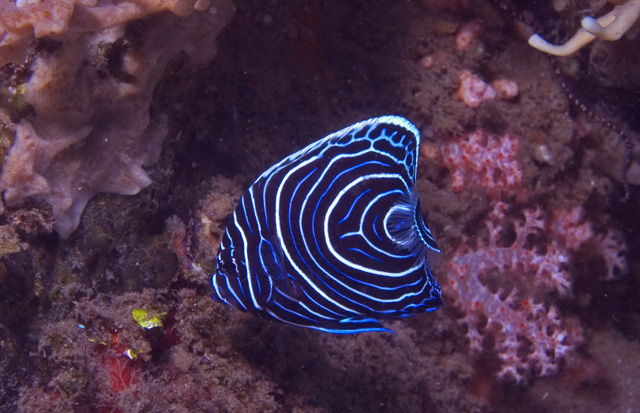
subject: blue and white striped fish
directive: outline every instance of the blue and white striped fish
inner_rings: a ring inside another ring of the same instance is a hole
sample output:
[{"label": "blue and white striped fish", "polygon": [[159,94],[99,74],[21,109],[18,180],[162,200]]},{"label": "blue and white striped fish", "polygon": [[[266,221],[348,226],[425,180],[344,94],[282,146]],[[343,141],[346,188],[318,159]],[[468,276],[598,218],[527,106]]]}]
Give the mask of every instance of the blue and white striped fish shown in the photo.
[{"label": "blue and white striped fish", "polygon": [[284,159],[267,170],[252,184],[233,213],[233,223],[226,229],[217,260],[217,269],[212,278],[214,290],[213,299],[271,320],[333,333],[356,333],[370,331],[389,331],[380,324],[378,319],[403,317],[437,309],[443,305],[440,289],[432,274],[429,263],[439,257],[440,252],[423,218],[415,185],[420,137],[417,128],[406,119],[396,116],[385,116],[360,122],[325,137]]}]

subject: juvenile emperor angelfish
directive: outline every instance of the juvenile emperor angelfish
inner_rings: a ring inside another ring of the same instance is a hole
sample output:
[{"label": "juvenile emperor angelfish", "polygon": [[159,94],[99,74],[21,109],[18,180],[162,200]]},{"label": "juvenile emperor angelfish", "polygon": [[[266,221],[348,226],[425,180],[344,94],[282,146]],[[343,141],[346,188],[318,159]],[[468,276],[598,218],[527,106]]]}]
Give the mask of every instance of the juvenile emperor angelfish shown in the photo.
[{"label": "juvenile emperor angelfish", "polygon": [[371,331],[389,331],[377,320],[402,317],[437,309],[443,305],[440,289],[432,274],[430,263],[439,258],[440,251],[423,217],[415,185],[420,137],[417,128],[404,117],[382,116],[357,123],[323,138],[287,157],[264,172],[249,188],[233,213],[231,225],[226,229],[217,258],[217,269],[212,278],[213,299],[271,320],[333,333],[355,333]]}]

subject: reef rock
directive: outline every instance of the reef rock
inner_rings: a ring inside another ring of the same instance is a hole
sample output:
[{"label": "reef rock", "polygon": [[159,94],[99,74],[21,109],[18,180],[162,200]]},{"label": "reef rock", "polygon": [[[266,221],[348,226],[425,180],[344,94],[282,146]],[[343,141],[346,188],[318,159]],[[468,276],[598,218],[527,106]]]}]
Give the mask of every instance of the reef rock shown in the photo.
[{"label": "reef rock", "polygon": [[[216,54],[215,38],[232,17],[236,8],[230,0],[123,1],[116,4],[109,1],[17,1],[13,4],[3,3],[0,7],[0,65],[9,62],[19,65],[24,62],[12,60],[18,56],[24,59],[24,52],[37,37],[48,36],[26,64],[32,74],[24,86],[24,101],[34,109],[23,119],[14,119],[15,138],[6,160],[0,182],[0,189],[8,206],[20,206],[27,197],[35,197],[51,204],[56,223],[54,228],[63,237],[68,237],[78,225],[83,210],[89,199],[98,193],[135,194],[152,182],[142,168],[158,161],[162,142],[168,131],[166,114],[150,112],[154,90],[170,60],[180,57],[185,62],[183,70],[207,63]],[[156,13],[165,9],[173,13]]]}]

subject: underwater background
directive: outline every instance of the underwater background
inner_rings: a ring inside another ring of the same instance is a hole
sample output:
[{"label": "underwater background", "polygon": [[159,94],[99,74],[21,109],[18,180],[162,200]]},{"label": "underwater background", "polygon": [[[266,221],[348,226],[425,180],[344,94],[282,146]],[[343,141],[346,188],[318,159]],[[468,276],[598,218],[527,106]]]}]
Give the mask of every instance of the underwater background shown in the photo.
[{"label": "underwater background", "polygon": [[[640,13],[637,0],[609,3],[603,0],[506,1],[330,1],[128,0],[121,2],[70,0],[55,2],[18,0],[0,5],[0,188],[4,193],[0,229],[0,411],[121,412],[198,411],[395,412],[640,412],[640,223],[640,29],[636,23],[619,40],[596,39],[564,57],[551,56],[526,44],[534,32],[559,45],[579,31],[582,17]],[[444,309],[382,324],[394,331],[335,335],[264,320],[213,301],[211,281],[219,245],[236,203],[255,179],[270,166],[325,135],[362,120],[389,114],[407,117],[422,133],[416,186],[423,211],[444,258],[432,270],[443,291]]]}]

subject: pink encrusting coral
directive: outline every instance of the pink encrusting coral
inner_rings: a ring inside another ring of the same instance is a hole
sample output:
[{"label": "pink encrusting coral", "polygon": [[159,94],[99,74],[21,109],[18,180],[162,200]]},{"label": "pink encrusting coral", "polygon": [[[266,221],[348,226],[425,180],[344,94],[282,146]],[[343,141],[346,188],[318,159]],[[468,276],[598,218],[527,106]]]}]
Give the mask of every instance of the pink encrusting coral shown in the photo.
[{"label": "pink encrusting coral", "polygon": [[478,36],[482,33],[483,29],[482,25],[479,20],[475,19],[471,21],[464,24],[460,29],[456,35],[455,41],[456,49],[459,50],[464,50],[468,48]]},{"label": "pink encrusting coral", "polygon": [[518,84],[514,81],[509,79],[497,79],[488,84],[483,79],[467,70],[463,70],[459,76],[459,85],[457,91],[457,97],[465,103],[469,108],[476,108],[484,101],[492,100],[497,97],[503,100],[510,100],[518,96],[519,92]]},{"label": "pink encrusting coral", "polygon": [[473,180],[493,197],[498,197],[503,191],[512,192],[519,188],[522,182],[522,171],[517,160],[519,147],[519,140],[511,135],[496,136],[480,131],[475,131],[452,142],[442,147],[444,165],[451,171],[452,189],[459,192],[464,188],[466,180]]},{"label": "pink encrusting coral", "polygon": [[498,97],[504,100],[509,100],[515,98],[519,93],[519,89],[518,85],[515,81],[507,79],[497,79],[493,81],[492,80],[491,85],[497,93]]},{"label": "pink encrusting coral", "polygon": [[[453,304],[463,315],[459,322],[466,325],[470,346],[474,352],[479,353],[484,350],[485,338],[492,336],[494,343],[494,349],[501,362],[497,377],[512,379],[520,383],[533,375],[544,376],[554,373],[558,370],[563,359],[570,358],[576,349],[583,341],[581,328],[565,321],[556,306],[545,302],[551,293],[570,294],[572,282],[568,269],[571,251],[561,247],[558,241],[554,239],[545,241],[543,236],[547,220],[539,210],[523,210],[524,218],[512,218],[506,216],[507,205],[498,201],[485,223],[489,234],[487,239],[478,241],[474,244],[466,238],[446,267],[447,281],[443,287]],[[515,239],[511,240],[509,236],[515,229]]]},{"label": "pink encrusting coral", "polygon": [[467,70],[465,70],[460,74],[459,79],[460,83],[457,92],[457,96],[468,106],[472,108],[477,108],[482,101],[494,99],[497,97],[497,93],[495,89],[480,78]]}]

